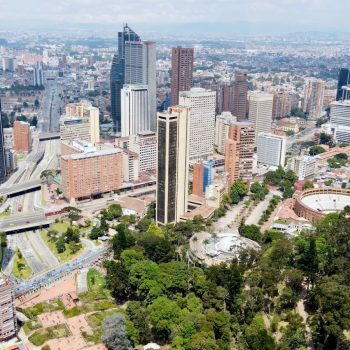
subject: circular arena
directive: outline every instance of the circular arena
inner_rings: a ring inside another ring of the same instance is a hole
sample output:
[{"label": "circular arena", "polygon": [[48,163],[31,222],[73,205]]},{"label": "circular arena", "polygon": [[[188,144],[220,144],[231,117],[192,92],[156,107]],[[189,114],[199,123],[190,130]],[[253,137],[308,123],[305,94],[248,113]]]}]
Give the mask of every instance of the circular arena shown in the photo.
[{"label": "circular arena", "polygon": [[302,217],[312,222],[316,221],[323,218],[326,214],[343,210],[345,206],[350,205],[350,190],[346,189],[337,189],[333,188],[331,189],[324,188],[320,189],[313,189],[305,191],[301,194],[299,196],[295,197],[294,208],[295,213],[300,217]]},{"label": "circular arena", "polygon": [[238,258],[241,251],[245,249],[260,249],[259,244],[249,239],[240,236],[237,230],[230,232],[222,232],[215,234],[211,234],[207,232],[201,232],[193,236],[190,242],[190,257],[196,261],[209,265],[219,264],[223,262],[229,262],[234,258]]}]

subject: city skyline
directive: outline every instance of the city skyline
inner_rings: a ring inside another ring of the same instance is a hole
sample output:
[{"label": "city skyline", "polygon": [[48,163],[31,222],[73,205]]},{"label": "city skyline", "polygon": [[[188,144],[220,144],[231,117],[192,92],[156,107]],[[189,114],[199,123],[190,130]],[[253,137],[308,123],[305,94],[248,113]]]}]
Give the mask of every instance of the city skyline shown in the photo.
[{"label": "city skyline", "polygon": [[[338,26],[341,20],[346,20],[346,14],[350,9],[350,5],[345,2],[326,0],[315,0],[311,1],[299,0],[294,1],[288,0],[279,1],[271,0],[260,2],[255,0],[241,1],[232,1],[220,0],[213,2],[207,0],[201,1],[188,1],[184,0],[163,2],[155,0],[146,0],[129,3],[117,4],[110,0],[104,0],[103,4],[96,0],[84,0],[62,1],[56,4],[49,4],[41,0],[27,1],[18,0],[13,2],[5,0],[0,15],[0,31],[12,27],[21,28],[58,28],[61,24],[79,25],[87,25],[95,28],[112,25],[116,28],[122,23],[131,22],[139,27],[141,32],[145,30],[155,30],[161,33],[170,32],[162,26],[166,23],[172,23],[172,33],[183,32],[182,27],[186,30],[192,29],[192,34],[197,34],[201,32],[224,33],[284,33],[300,31],[345,31]],[[35,12],[30,11],[33,7],[37,8]],[[27,15],[29,11],[31,13],[30,20]]]}]

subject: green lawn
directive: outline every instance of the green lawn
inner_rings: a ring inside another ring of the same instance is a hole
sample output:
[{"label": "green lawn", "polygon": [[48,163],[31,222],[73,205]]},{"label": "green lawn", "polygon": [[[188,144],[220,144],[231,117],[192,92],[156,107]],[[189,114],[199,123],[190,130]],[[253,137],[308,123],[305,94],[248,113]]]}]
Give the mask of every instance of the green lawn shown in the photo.
[{"label": "green lawn", "polygon": [[60,338],[67,337],[71,334],[69,330],[65,324],[61,324],[59,325],[50,327],[42,329],[36,331],[28,338],[30,342],[34,344],[36,346],[40,346],[42,345],[47,341],[51,339],[55,339]]},{"label": "green lawn", "polygon": [[15,255],[13,264],[12,273],[15,277],[24,280],[26,280],[30,278],[32,274],[32,270],[31,269],[28,265],[25,260],[21,255],[19,250],[17,248]]},{"label": "green lawn", "polygon": [[60,233],[65,233],[70,225],[69,224],[69,223],[63,221],[63,222],[56,222],[51,224],[50,229],[54,230]]},{"label": "green lawn", "polygon": [[[41,236],[47,245],[58,259],[61,262],[65,262],[70,260],[77,256],[80,252],[81,250],[73,254],[70,251],[66,244],[67,249],[62,253],[58,253],[56,246],[56,245],[54,242],[50,241],[46,231],[43,230],[40,232]],[[65,232],[65,231],[66,230],[62,231]]]},{"label": "green lawn", "polygon": [[105,288],[106,283],[106,279],[105,278],[100,272],[95,269],[91,269],[88,271],[87,278],[88,290],[91,291],[100,291],[100,290]]}]

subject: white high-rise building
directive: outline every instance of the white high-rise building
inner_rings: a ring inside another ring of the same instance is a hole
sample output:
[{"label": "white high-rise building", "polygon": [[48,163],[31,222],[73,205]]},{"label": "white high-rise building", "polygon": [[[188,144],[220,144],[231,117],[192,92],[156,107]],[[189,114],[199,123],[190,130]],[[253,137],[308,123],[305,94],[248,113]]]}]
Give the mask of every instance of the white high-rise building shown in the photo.
[{"label": "white high-rise building", "polygon": [[330,116],[330,120],[332,128],[334,128],[335,132],[335,136],[336,142],[341,143],[350,143],[350,100],[345,100],[343,101],[338,101],[331,103]]},{"label": "white high-rise building", "polygon": [[129,150],[138,154],[139,158],[139,168],[141,172],[144,171],[152,170],[156,169],[157,165],[157,136],[155,132],[143,131],[145,132],[140,132],[135,136],[131,136],[129,140]]},{"label": "white high-rise building", "polygon": [[188,107],[190,111],[190,160],[195,160],[206,159],[212,156],[214,151],[214,139],[215,119],[216,97],[216,92],[200,88],[192,88],[190,91],[180,92],[179,97],[179,105],[182,106]]},{"label": "white high-rise building", "polygon": [[299,180],[303,180],[307,178],[312,177],[315,173],[316,162],[316,158],[311,156],[299,156],[292,159],[292,169],[296,174],[297,175]]},{"label": "white high-rise building", "polygon": [[178,106],[170,108],[167,112],[162,113],[158,113],[157,122],[158,137],[157,176],[157,196],[156,223],[163,225],[174,222],[178,222],[181,216],[187,212],[189,165],[189,141],[190,115],[189,108]]},{"label": "white high-rise building", "polygon": [[273,103],[273,94],[252,94],[249,99],[249,121],[255,124],[256,135],[256,139],[259,134],[263,132],[267,133],[271,132],[272,119]]},{"label": "white high-rise building", "polygon": [[149,94],[147,85],[125,85],[121,91],[121,136],[124,137],[134,135],[142,131],[149,131],[151,128],[151,124],[149,106]]},{"label": "white high-rise building", "polygon": [[125,43],[125,82],[128,84],[138,84],[147,85],[149,97],[148,98],[150,118],[150,126],[152,131],[155,131],[156,127],[156,112],[157,108],[156,103],[156,46],[154,42],[146,41],[131,41]]},{"label": "white high-rise building", "polygon": [[271,166],[280,166],[278,165],[285,166],[286,144],[286,138],[282,136],[264,133],[259,133],[257,140],[257,159],[258,163]]},{"label": "white high-rise building", "polygon": [[225,154],[225,148],[226,142],[228,138],[229,132],[229,128],[233,123],[237,122],[237,118],[230,113],[232,112],[222,112],[222,114],[217,116],[216,118],[215,129],[215,140],[214,144],[217,152],[221,154]]}]

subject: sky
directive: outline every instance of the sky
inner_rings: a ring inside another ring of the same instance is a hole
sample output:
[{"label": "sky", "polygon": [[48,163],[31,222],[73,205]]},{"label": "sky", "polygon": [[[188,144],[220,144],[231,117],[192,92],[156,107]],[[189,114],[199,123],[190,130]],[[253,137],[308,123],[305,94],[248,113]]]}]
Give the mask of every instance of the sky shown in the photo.
[{"label": "sky", "polygon": [[128,23],[133,29],[152,30],[177,33],[191,30],[198,33],[211,31],[218,32],[236,32],[281,33],[303,31],[325,31],[350,32],[350,28],[347,26],[350,9],[350,1],[346,0],[122,0],[0,0],[0,30],[12,29],[16,28],[21,29],[27,27],[31,29],[57,27],[65,25],[86,26],[96,29],[114,25],[119,28],[122,23]]}]

